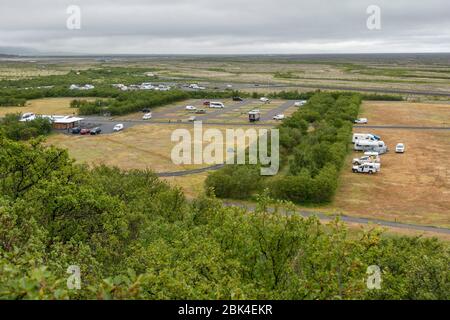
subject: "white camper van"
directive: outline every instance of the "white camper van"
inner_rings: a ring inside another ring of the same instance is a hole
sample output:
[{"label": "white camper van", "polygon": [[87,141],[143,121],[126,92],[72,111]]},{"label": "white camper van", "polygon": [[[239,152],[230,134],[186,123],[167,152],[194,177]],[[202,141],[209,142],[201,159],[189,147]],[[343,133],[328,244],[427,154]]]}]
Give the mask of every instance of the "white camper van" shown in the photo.
[{"label": "white camper van", "polygon": [[388,149],[387,147],[383,141],[378,141],[362,140],[355,143],[354,148],[355,151],[372,152],[377,152],[378,154],[382,154],[387,153]]},{"label": "white camper van", "polygon": [[358,141],[364,140],[377,141],[381,140],[381,137],[373,134],[366,133],[360,134],[362,133],[356,133],[354,134],[353,135],[352,142],[355,143]]}]

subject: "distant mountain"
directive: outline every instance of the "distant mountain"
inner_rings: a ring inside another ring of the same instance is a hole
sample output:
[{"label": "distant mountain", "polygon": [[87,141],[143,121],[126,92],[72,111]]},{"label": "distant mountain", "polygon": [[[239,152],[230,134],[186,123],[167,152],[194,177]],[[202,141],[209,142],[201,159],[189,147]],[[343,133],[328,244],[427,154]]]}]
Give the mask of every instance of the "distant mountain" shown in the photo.
[{"label": "distant mountain", "polygon": [[6,56],[10,57],[13,56],[33,55],[40,55],[41,53],[37,50],[31,48],[25,47],[4,47],[0,46],[0,56],[4,57]]}]

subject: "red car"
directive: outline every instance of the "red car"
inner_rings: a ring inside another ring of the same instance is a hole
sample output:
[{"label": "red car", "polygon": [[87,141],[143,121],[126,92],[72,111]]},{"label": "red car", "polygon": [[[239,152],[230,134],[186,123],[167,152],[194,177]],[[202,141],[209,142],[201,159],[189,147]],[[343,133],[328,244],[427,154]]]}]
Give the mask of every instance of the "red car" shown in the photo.
[{"label": "red car", "polygon": [[85,135],[90,134],[90,129],[82,129],[80,132],[81,135]]},{"label": "red car", "polygon": [[203,105],[206,106],[210,106],[210,101],[204,101]]}]

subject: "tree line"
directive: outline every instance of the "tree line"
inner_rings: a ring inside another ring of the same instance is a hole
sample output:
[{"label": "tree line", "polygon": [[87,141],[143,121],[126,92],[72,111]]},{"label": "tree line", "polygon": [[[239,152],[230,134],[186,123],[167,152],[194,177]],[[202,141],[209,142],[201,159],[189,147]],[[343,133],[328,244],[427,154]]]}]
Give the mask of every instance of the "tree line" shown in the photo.
[{"label": "tree line", "polygon": [[322,93],[318,92],[311,96],[306,105],[302,107],[278,126],[280,133],[280,146],[281,174],[272,178],[264,178],[260,176],[258,167],[231,165],[210,174],[205,183],[206,188],[212,188],[217,196],[223,198],[230,198],[245,199],[267,188],[273,198],[288,200],[298,203],[323,203],[331,200],[336,190],[339,174],[349,150],[349,142],[351,137],[353,121],[358,115],[361,98],[360,94],[342,93]]}]

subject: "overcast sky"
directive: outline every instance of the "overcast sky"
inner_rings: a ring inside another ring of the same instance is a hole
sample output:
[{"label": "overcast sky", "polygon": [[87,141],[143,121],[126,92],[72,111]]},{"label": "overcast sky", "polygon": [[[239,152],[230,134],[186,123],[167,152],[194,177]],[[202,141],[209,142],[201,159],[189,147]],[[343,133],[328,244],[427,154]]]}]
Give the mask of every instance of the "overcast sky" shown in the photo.
[{"label": "overcast sky", "polygon": [[[450,0],[444,0],[231,0],[31,0],[0,0],[0,47],[19,47],[36,49],[42,52],[110,54],[158,54],[165,53],[176,54],[193,53],[202,54],[299,53],[432,52],[450,52]],[[381,10],[381,30],[369,30],[366,23],[369,16],[366,12],[368,5],[378,5]],[[81,10],[81,30],[70,30],[65,26],[69,15],[66,11],[70,5],[78,5]]]}]

